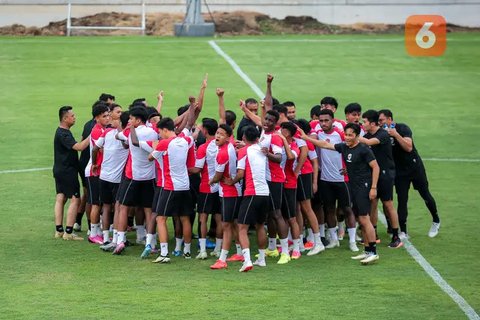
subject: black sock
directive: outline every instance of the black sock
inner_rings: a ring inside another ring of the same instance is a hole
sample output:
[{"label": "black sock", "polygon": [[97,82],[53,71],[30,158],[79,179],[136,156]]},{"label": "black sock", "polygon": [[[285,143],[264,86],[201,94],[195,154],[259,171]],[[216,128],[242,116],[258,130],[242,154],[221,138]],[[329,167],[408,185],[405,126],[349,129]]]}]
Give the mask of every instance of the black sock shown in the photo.
[{"label": "black sock", "polygon": [[128,225],[129,227],[133,227],[134,225],[134,217],[128,217]]},{"label": "black sock", "polygon": [[433,222],[438,223],[440,223],[440,221],[439,217],[437,213],[433,213],[431,214],[432,216]]},{"label": "black sock", "polygon": [[71,234],[73,231],[73,226],[66,226],[66,229],[65,230],[67,234]]},{"label": "black sock", "polygon": [[84,212],[78,212],[76,218],[76,222],[79,226],[80,225],[82,224],[82,220],[83,218]]},{"label": "black sock", "polygon": [[406,223],[402,222],[399,223],[400,227],[400,230],[406,234],[407,234],[407,227]]},{"label": "black sock", "polygon": [[392,239],[397,239],[398,237],[398,228],[392,228]]},{"label": "black sock", "polygon": [[374,227],[376,239],[378,239],[377,228],[377,226],[376,225],[372,226]]},{"label": "black sock", "polygon": [[374,254],[376,254],[376,242],[370,242],[369,244],[368,251]]},{"label": "black sock", "polygon": [[91,220],[89,219],[87,219],[88,226],[88,230],[91,230]]},{"label": "black sock", "polygon": [[59,232],[64,232],[63,225],[56,225],[56,231]]}]

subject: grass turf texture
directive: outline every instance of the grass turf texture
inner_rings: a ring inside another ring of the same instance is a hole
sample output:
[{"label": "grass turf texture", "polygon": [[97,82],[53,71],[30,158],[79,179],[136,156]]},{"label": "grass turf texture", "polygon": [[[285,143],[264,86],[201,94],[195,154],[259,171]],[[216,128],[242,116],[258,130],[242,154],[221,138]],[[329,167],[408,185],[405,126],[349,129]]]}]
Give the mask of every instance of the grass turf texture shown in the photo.
[{"label": "grass turf texture", "polygon": [[[3,267],[0,276],[1,318],[59,318],[65,313],[74,318],[193,317],[201,319],[218,318],[333,318],[384,319],[408,317],[418,319],[448,319],[465,317],[462,311],[426,274],[403,249],[389,251],[384,226],[379,226],[382,243],[379,247],[381,259],[377,265],[366,268],[351,260],[345,239],[341,248],[279,266],[270,258],[266,269],[258,268],[247,274],[238,274],[239,264],[230,264],[229,269],[216,272],[207,269],[214,260],[190,261],[175,257],[170,265],[157,265],[139,259],[142,247],[127,248],[126,255],[118,257],[105,254],[89,242],[69,243],[53,239],[54,184],[50,171],[28,173],[0,174],[1,216],[3,227],[0,255]],[[217,100],[214,87],[224,87],[227,107],[236,108],[238,99],[254,96],[251,90],[208,44],[206,39],[190,39],[127,37],[69,38],[6,38],[0,38],[0,105],[2,109],[0,144],[0,170],[19,169],[51,166],[53,154],[52,145],[59,105],[74,105],[78,120],[72,132],[78,139],[84,122],[90,118],[90,106],[102,91],[117,95],[117,102],[126,107],[135,97],[145,97],[153,105],[159,88],[165,91],[164,115],[173,115],[189,94],[197,94],[204,72],[210,73],[203,116],[216,116]],[[248,42],[219,42],[220,47],[231,56],[263,91],[266,72],[275,74],[274,97],[296,101],[299,116],[307,117],[310,108],[326,95],[333,95],[340,100],[339,118],[347,102],[358,101],[365,108],[391,107],[398,122],[406,122],[412,127],[417,147],[424,158],[480,158],[480,144],[474,135],[480,128],[475,102],[480,96],[474,84],[480,82],[480,34],[452,34],[445,55],[439,58],[414,58],[407,55],[400,36],[350,36],[237,38]],[[409,229],[412,242],[432,265],[478,312],[480,305],[476,290],[480,285],[479,238],[477,230],[479,207],[476,186],[480,178],[480,163],[426,162],[432,192],[437,200],[443,226],[437,239],[426,237],[431,220],[419,195],[411,191]],[[315,40],[307,42],[273,42],[299,39]],[[389,38],[391,42],[368,41],[377,38]]]}]

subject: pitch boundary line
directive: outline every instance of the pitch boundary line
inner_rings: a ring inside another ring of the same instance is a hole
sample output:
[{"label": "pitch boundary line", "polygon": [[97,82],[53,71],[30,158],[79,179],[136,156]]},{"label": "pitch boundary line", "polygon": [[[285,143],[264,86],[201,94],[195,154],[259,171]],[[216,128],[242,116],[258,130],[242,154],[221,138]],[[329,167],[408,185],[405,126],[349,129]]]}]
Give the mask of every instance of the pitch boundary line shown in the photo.
[{"label": "pitch boundary line", "polygon": [[32,168],[28,169],[6,170],[1,170],[0,173],[1,174],[17,173],[30,172],[43,171],[50,170],[53,168],[51,167],[44,167],[42,168]]},{"label": "pitch boundary line", "polygon": [[[470,320],[476,320],[480,319],[479,315],[475,311],[461,295],[457,293],[455,289],[448,284],[443,278],[408,240],[406,240],[405,245],[406,249],[409,254],[425,271],[432,279],[460,308],[467,316]],[[211,47],[231,65],[234,70],[250,87],[261,99],[263,97],[263,93],[255,83],[245,74],[234,60],[229,56],[212,40],[208,42]],[[380,219],[383,224],[386,225],[386,220],[384,214],[379,214]]]}]

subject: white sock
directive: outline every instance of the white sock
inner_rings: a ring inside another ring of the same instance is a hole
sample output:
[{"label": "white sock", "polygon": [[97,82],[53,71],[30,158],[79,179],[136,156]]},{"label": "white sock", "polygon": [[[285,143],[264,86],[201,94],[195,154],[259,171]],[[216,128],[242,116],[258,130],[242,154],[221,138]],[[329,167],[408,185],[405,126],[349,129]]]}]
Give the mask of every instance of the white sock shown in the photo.
[{"label": "white sock", "polygon": [[228,256],[228,252],[227,250],[221,249],[221,251],[219,259],[220,260],[224,262],[226,262],[227,256]]},{"label": "white sock", "polygon": [[300,233],[299,244],[299,250],[304,251],[305,249],[303,240],[304,238],[303,232],[301,235]]},{"label": "white sock", "polygon": [[300,239],[293,239],[293,251],[300,251]]},{"label": "white sock", "polygon": [[292,241],[291,229],[289,227],[288,236],[288,240]]},{"label": "white sock", "polygon": [[325,224],[320,224],[319,227],[320,237],[326,238],[325,237]]},{"label": "white sock", "polygon": [[288,245],[288,238],[283,238],[285,239],[280,239],[280,243],[282,251],[282,255],[284,253],[288,255],[289,254]]},{"label": "white sock", "polygon": [[355,238],[356,234],[356,228],[349,228],[347,229],[349,237],[349,242],[352,243],[352,242],[355,243],[356,241],[355,242],[356,236]]},{"label": "white sock", "polygon": [[118,235],[117,244],[126,242],[125,231],[118,231]]},{"label": "white sock", "polygon": [[137,236],[137,240],[143,240],[145,238],[146,234],[145,226],[144,225],[141,225],[137,226],[136,232]]},{"label": "white sock", "polygon": [[314,242],[314,236],[312,228],[307,228],[307,241],[312,242]]},{"label": "white sock", "polygon": [[183,238],[175,238],[176,242],[175,251],[181,251],[182,241],[183,243]]},{"label": "white sock", "polygon": [[265,249],[259,249],[259,252],[258,261],[265,261]]},{"label": "white sock", "polygon": [[206,238],[200,238],[199,240],[200,248],[200,252],[206,252]]},{"label": "white sock", "polygon": [[110,232],[113,232],[113,224],[110,224],[109,229]]},{"label": "white sock", "polygon": [[268,238],[268,250],[272,251],[276,249],[276,238]]},{"label": "white sock", "polygon": [[220,251],[222,246],[223,240],[222,238],[216,238],[216,242],[214,250],[215,252],[219,252]]},{"label": "white sock", "polygon": [[104,244],[105,242],[109,242],[110,238],[109,237],[109,230],[104,230],[103,233],[103,240]]},{"label": "white sock", "polygon": [[242,254],[244,258],[244,263],[251,262],[250,253],[250,249],[248,248],[246,248],[242,250]]},{"label": "white sock", "polygon": [[97,225],[93,223],[91,223],[91,226],[90,235],[92,238],[96,236],[97,234]]},{"label": "white sock", "polygon": [[330,237],[331,240],[334,241],[338,241],[337,232],[336,233],[336,229],[335,227],[333,228],[328,228],[329,233]]},{"label": "white sock", "polygon": [[238,255],[242,255],[243,254],[240,244],[236,244],[236,250]]},{"label": "white sock", "polygon": [[168,254],[168,243],[160,243],[160,247],[161,251],[160,255],[163,256],[169,255]]},{"label": "white sock", "polygon": [[184,243],[184,253],[190,253],[191,251],[191,243]]},{"label": "white sock", "polygon": [[96,223],[97,236],[103,237],[102,228],[100,223],[98,223],[97,225]]},{"label": "white sock", "polygon": [[314,243],[315,247],[317,245],[322,245],[323,247],[323,243],[321,241],[320,233],[313,233]]},{"label": "white sock", "polygon": [[157,243],[158,235],[156,232],[154,235],[152,246],[152,248],[153,248],[157,247]]},{"label": "white sock", "polygon": [[113,230],[113,236],[112,243],[115,244],[118,242],[118,230],[114,229]]},{"label": "white sock", "polygon": [[148,233],[146,237],[146,241],[145,246],[150,245],[152,247],[154,247],[155,236],[156,235]]}]

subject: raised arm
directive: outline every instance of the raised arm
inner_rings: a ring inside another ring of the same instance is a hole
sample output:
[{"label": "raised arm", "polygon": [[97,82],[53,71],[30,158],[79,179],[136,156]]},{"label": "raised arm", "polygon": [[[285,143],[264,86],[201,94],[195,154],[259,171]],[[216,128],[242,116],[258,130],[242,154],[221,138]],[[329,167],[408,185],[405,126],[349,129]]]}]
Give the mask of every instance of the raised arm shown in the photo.
[{"label": "raised arm", "polygon": [[196,111],[198,114],[201,112],[203,106],[205,90],[207,88],[208,72],[203,79],[200,91],[197,101],[198,103],[198,107]]},{"label": "raised arm", "polygon": [[216,91],[216,95],[218,96],[219,102],[218,108],[219,114],[219,124],[225,124],[226,122],[226,114],[224,100],[224,89],[222,88],[217,88]]},{"label": "raised arm", "polygon": [[267,88],[265,97],[264,102],[266,112],[267,111],[271,110],[273,106],[272,92],[271,87],[272,82],[274,78],[271,74],[268,74],[267,77]]},{"label": "raised arm", "polygon": [[157,100],[158,100],[156,109],[159,114],[161,114],[161,110],[163,105],[164,93],[163,91],[160,91],[157,96]]},{"label": "raised arm", "polygon": [[261,118],[257,115],[256,115],[247,108],[244,101],[242,100],[240,100],[240,107],[243,112],[244,112],[245,116],[254,122],[256,126],[262,127],[262,122]]},{"label": "raised arm", "polygon": [[301,134],[301,138],[307,141],[309,141],[316,146],[320,147],[321,148],[332,150],[336,150],[335,149],[334,145],[323,140],[318,140],[306,135],[304,131],[300,128],[298,129]]}]

